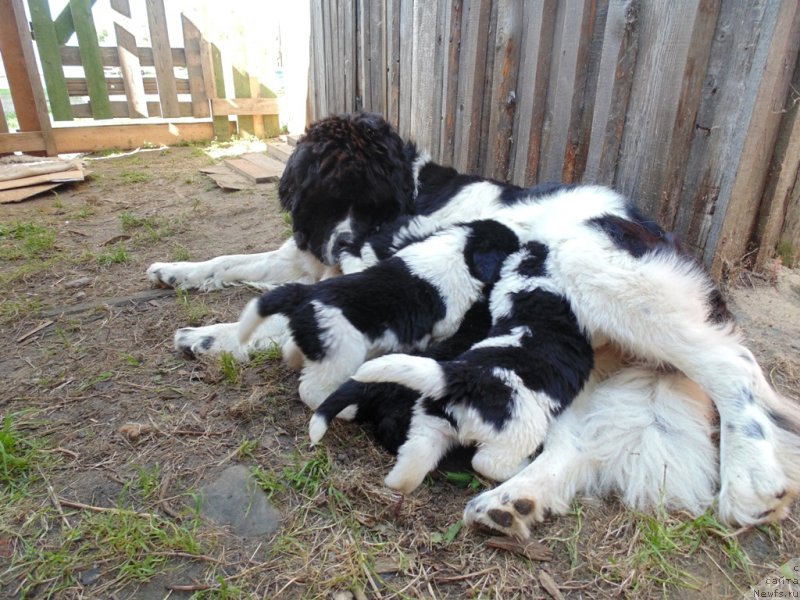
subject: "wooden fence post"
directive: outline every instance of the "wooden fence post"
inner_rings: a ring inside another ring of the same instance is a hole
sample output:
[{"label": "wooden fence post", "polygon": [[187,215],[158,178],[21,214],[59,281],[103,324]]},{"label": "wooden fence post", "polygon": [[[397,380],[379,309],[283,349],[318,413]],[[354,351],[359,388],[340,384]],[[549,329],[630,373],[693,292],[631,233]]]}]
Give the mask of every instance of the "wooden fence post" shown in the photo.
[{"label": "wooden fence post", "polygon": [[58,39],[47,0],[28,0],[30,10],[33,29],[41,63],[51,111],[55,120],[68,121],[73,119],[64,71],[60,56]]},{"label": "wooden fence post", "polygon": [[130,31],[126,21],[132,17],[128,0],[111,0],[111,7],[116,13],[114,23],[118,55],[123,82],[125,88],[129,117],[134,118],[146,118],[148,113],[143,80],[135,35]]},{"label": "wooden fence post", "polygon": [[161,106],[162,117],[180,117],[180,109],[178,102],[174,71],[163,0],[146,0],[146,5],[158,86],[158,90]]},{"label": "wooden fence post", "polygon": [[92,6],[90,0],[69,0],[69,3],[78,40],[81,58],[87,82],[93,117],[97,119],[109,119],[113,118],[97,35],[92,14]]}]

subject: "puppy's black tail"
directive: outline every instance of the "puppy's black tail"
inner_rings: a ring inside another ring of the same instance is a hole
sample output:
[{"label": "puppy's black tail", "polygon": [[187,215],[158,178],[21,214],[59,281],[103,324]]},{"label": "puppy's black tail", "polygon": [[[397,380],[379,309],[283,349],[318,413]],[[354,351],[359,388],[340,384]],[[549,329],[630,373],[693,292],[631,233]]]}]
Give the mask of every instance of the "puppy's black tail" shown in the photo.
[{"label": "puppy's black tail", "polygon": [[[331,421],[343,411],[352,406],[357,407],[359,398],[361,397],[363,385],[350,379],[343,384],[320,405],[315,412],[312,417],[309,424],[309,433],[312,444],[318,443],[326,432]],[[352,418],[357,415],[342,415],[342,416]]]},{"label": "puppy's black tail", "polygon": [[269,316],[276,314],[287,314],[307,299],[308,286],[301,284],[286,284],[268,292],[257,298],[250,301],[244,310],[239,320],[238,336],[240,341],[243,345],[248,341],[257,327]]}]

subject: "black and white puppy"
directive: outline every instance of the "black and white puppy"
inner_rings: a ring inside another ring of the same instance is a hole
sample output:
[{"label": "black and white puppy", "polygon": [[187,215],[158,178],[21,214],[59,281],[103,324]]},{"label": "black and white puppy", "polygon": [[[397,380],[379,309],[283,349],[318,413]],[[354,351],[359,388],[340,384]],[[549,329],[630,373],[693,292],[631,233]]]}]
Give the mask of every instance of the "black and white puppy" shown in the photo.
[{"label": "black and white puppy", "polygon": [[[547,277],[547,247],[532,241],[506,260],[490,298],[492,325],[485,338],[451,361],[441,362],[427,357],[392,354],[371,360],[360,367],[351,379],[363,383],[394,383],[417,392],[409,419],[396,425],[405,428],[405,441],[399,446],[396,465],[386,479],[387,486],[409,494],[455,445],[476,446],[471,465],[479,473],[491,479],[505,481],[528,465],[531,456],[543,442],[551,420],[570,404],[588,379],[593,366],[593,352],[589,341],[581,330],[567,301]],[[346,384],[318,408],[310,423],[311,443],[317,443],[324,434],[330,421],[353,401]],[[364,411],[356,410],[355,420],[385,419],[381,407],[369,406]],[[388,413],[394,414],[398,407],[380,403]],[[372,397],[361,395],[356,400],[369,401]],[[398,431],[389,434],[393,440]]]},{"label": "black and white puppy", "polygon": [[368,359],[390,352],[415,350],[451,336],[457,331],[471,307],[484,297],[485,288],[496,280],[504,260],[520,246],[513,230],[497,222],[484,220],[451,227],[404,248],[391,257],[361,272],[325,280],[313,285],[286,284],[250,302],[240,318],[240,336],[243,344],[265,318],[279,313],[287,317],[290,338],[283,348],[284,359],[291,365],[302,366],[299,389],[300,400],[315,409]]}]

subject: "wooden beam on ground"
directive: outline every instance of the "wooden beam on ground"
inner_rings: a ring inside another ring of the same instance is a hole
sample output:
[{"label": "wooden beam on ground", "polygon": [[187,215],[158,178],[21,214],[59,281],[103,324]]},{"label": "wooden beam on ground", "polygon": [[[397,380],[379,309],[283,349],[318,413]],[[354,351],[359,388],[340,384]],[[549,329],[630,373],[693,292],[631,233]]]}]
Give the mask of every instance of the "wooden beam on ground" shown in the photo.
[{"label": "wooden beam on ground", "polygon": [[129,4],[129,0],[111,0],[111,7],[116,13],[114,17],[114,24],[118,58],[126,96],[128,116],[132,118],[146,118],[149,114],[145,93],[140,61],[137,52],[136,40],[130,26],[131,13]]},{"label": "wooden beam on ground", "polygon": [[[172,121],[163,123],[97,124],[89,126],[63,126],[54,128],[53,135],[59,153],[88,152],[113,149],[130,149],[149,144],[164,145],[208,141],[214,139],[214,129],[211,122],[198,122],[193,120],[188,122]],[[2,150],[2,136],[0,136],[0,150]]]},{"label": "wooden beam on ground", "polygon": [[112,117],[103,67],[99,49],[99,44],[96,30],[92,14],[92,6],[90,0],[69,0],[69,5],[72,13],[90,98],[92,103],[93,116],[97,119],[106,119]]},{"label": "wooden beam on ground", "polygon": [[69,97],[67,93],[65,76],[60,56],[57,36],[47,0],[28,0],[35,39],[43,72],[50,107],[55,121],[67,121],[72,120]]},{"label": "wooden beam on ground", "polygon": [[201,34],[198,28],[185,15],[181,14],[185,50],[190,92],[192,100],[192,116],[199,118],[210,117],[209,100],[205,90],[201,51]]},{"label": "wooden beam on ground", "polygon": [[32,42],[24,7],[21,0],[2,0],[0,4],[0,48],[6,73],[11,89],[12,98],[21,132],[40,132],[44,143],[44,150],[49,154],[55,154],[55,147],[51,133],[51,126],[45,94],[40,81]]},{"label": "wooden beam on ground", "polygon": [[159,95],[162,107],[162,115],[166,117],[174,117],[179,115],[179,110],[174,71],[163,0],[146,0],[147,13],[157,79]]}]

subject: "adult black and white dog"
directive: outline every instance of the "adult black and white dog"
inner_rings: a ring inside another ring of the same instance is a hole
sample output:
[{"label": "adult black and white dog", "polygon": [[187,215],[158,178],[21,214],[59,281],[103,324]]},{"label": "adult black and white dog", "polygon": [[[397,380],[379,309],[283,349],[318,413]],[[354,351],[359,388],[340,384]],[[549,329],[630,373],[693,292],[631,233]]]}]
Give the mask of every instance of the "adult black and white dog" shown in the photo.
[{"label": "adult black and white dog", "polygon": [[[800,485],[800,412],[796,405],[779,396],[769,385],[751,353],[743,346],[730,321],[720,316],[717,291],[703,271],[669,244],[660,244],[661,230],[638,215],[621,196],[605,188],[582,186],[533,191],[461,174],[430,162],[375,115],[332,117],[310,127],[288,164],[279,190],[282,206],[292,213],[295,236],[278,250],[258,255],[221,257],[200,263],[155,263],[147,272],[153,283],[205,289],[246,282],[263,287],[294,281],[314,282],[341,269],[357,271],[408,243],[465,220],[493,219],[517,223],[526,238],[548,246],[548,276],[561,291],[596,350],[611,345],[638,365],[616,368],[605,378],[594,374],[577,399],[553,423],[541,453],[532,464],[500,486],[477,497],[466,507],[465,520],[524,536],[546,510],[558,511],[576,492],[617,489],[633,506],[651,505],[675,494],[671,506],[699,510],[717,493],[719,515],[726,522],[748,524],[783,518]],[[240,344],[237,323],[178,330],[175,347],[188,354],[228,351],[243,358],[257,346],[287,339],[287,320],[273,317],[257,328],[247,344]],[[715,444],[705,442],[714,428],[714,407],[719,416],[719,464]]]}]

